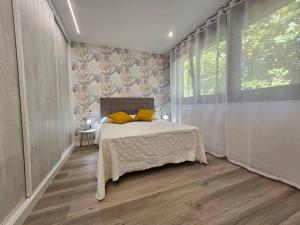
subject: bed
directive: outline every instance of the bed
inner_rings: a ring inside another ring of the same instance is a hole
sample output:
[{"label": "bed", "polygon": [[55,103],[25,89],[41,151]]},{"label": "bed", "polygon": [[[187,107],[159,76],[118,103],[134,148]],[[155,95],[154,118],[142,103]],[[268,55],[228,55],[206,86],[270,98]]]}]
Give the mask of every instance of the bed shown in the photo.
[{"label": "bed", "polygon": [[[101,200],[105,199],[105,183],[109,180],[117,181],[123,175],[130,172],[143,170],[154,167],[158,167],[170,163],[180,163],[186,161],[197,161],[201,163],[207,164],[204,147],[200,130],[196,127],[159,120],[154,120],[151,122],[132,122],[120,125],[112,123],[104,123],[100,124],[97,134],[99,146],[97,173],[97,188],[96,199]],[[114,112],[123,111],[129,114],[135,114],[137,110],[141,108],[148,109],[154,109],[154,98],[100,98],[100,109],[102,118]]]}]

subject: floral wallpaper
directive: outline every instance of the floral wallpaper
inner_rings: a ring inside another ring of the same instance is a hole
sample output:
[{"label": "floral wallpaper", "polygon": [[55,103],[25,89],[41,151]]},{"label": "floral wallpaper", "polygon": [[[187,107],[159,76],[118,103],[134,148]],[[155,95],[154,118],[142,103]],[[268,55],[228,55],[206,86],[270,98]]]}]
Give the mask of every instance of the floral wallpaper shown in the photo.
[{"label": "floral wallpaper", "polygon": [[166,56],[149,53],[111,47],[86,44],[73,42],[72,45],[72,66],[73,88],[74,111],[75,117],[75,126],[78,131],[85,123],[86,118],[93,116],[96,117],[100,115],[100,110],[99,101],[100,97],[154,97],[156,111],[158,115],[170,114],[170,86],[169,61]]}]

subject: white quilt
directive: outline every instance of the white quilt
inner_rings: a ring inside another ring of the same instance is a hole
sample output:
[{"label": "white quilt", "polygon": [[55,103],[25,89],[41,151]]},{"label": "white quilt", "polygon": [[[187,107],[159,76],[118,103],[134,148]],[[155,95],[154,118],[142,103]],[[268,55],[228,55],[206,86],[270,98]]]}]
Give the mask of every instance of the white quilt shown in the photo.
[{"label": "white quilt", "polygon": [[202,163],[207,163],[202,139],[200,130],[196,127],[157,120],[151,122],[133,122],[121,125],[110,123],[104,123],[100,126],[98,135],[99,137],[99,150],[97,176],[98,181],[96,197],[99,201],[105,198],[105,183],[110,179],[117,181],[123,174],[134,171],[144,170],[149,168],[161,166],[168,163],[178,163],[186,161],[193,161],[197,160]]}]

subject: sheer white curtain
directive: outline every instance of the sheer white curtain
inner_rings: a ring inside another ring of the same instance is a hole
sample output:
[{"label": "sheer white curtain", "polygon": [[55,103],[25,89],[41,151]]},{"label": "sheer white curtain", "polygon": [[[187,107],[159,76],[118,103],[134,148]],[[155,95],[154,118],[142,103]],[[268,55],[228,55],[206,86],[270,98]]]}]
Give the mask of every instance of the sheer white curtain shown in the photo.
[{"label": "sheer white curtain", "polygon": [[232,161],[255,171],[300,187],[300,43],[300,0],[246,0],[244,1],[232,1],[227,7],[222,9],[215,18],[210,20],[170,54],[171,78],[171,94],[172,120],[176,122],[185,123],[197,126],[202,130],[207,151],[219,156],[226,156]]},{"label": "sheer white curtain", "polygon": [[227,16],[221,12],[215,20],[207,22],[207,26],[197,30],[195,37],[189,37],[186,44],[184,43],[170,55],[171,77],[171,91],[172,119],[174,121],[194,125],[200,127],[203,132],[204,139],[208,150],[220,156],[225,156],[225,135],[224,137],[225,122],[224,118],[226,95],[226,49],[227,43],[226,39],[227,35]]}]

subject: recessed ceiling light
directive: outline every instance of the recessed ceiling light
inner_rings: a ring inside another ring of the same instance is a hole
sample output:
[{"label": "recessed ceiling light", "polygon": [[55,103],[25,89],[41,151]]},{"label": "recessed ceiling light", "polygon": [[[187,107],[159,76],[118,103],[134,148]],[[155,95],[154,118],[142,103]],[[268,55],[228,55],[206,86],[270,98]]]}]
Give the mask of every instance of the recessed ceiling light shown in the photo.
[{"label": "recessed ceiling light", "polygon": [[171,30],[168,34],[168,37],[171,38],[172,38],[174,34],[173,33]]},{"label": "recessed ceiling light", "polygon": [[77,33],[79,34],[80,33],[76,19],[74,13],[70,0],[68,0],[68,4],[70,9],[73,20],[76,28]]}]

